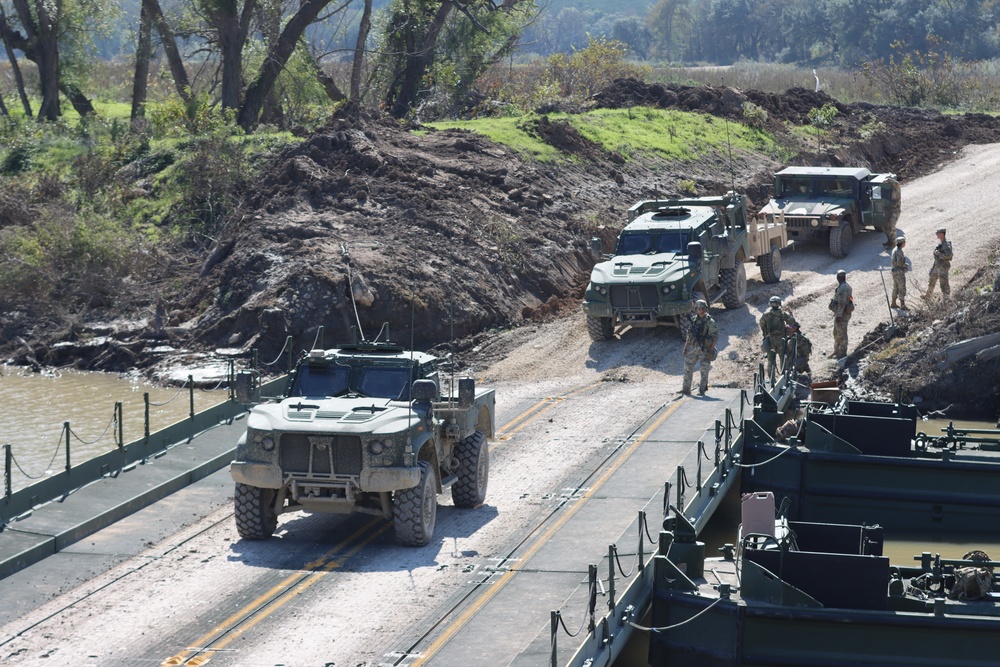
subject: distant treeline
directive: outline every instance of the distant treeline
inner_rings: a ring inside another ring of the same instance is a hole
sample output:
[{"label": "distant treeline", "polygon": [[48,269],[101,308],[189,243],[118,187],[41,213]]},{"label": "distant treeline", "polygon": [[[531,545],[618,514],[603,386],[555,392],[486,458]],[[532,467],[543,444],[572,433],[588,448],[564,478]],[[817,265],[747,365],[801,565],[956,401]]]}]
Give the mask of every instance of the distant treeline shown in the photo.
[{"label": "distant treeline", "polygon": [[633,58],[663,62],[729,64],[741,60],[854,67],[866,62],[908,54],[940,54],[967,61],[990,60],[1000,55],[1000,3],[977,0],[673,0],[660,0],[651,6],[634,2],[572,6],[560,0],[555,0],[524,33],[520,52],[542,55],[582,48],[588,44],[588,36],[613,38],[627,45]]}]

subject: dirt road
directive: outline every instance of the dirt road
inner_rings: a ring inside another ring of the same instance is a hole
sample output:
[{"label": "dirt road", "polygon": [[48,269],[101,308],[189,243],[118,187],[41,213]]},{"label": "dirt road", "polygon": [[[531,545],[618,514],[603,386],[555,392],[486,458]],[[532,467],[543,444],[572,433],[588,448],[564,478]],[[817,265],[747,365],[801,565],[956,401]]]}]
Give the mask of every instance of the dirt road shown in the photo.
[{"label": "dirt road", "polygon": [[[203,664],[210,657],[213,664],[370,665],[406,661],[385,653],[414,628],[429,627],[451,599],[465,590],[536,529],[568,489],[574,489],[614,447],[614,440],[637,428],[666,403],[677,400],[682,368],[679,337],[671,330],[630,330],[614,341],[591,343],[581,313],[492,337],[475,352],[481,384],[498,388],[498,422],[510,424],[527,405],[547,403],[532,419],[508,428],[493,445],[488,506],[472,512],[452,511],[444,495],[437,526],[444,539],[425,549],[406,549],[393,544],[387,525],[372,527],[371,518],[283,515],[278,538],[259,543],[239,541],[228,506],[201,517],[182,531],[151,543],[143,553],[32,609],[7,611],[0,624],[0,651],[6,665],[65,664]],[[721,333],[719,357],[711,381],[745,387],[760,358],[758,318],[772,293],[784,298],[814,344],[814,379],[834,371],[834,361],[818,359],[832,350],[831,315],[827,307],[838,267],[847,269],[857,305],[850,327],[852,351],[867,331],[889,317],[878,268],[889,265],[882,234],[862,233],[846,260],[832,260],[825,246],[808,244],[785,252],[783,280],[773,287],[752,276],[747,307],[729,312],[713,307]],[[980,265],[984,248],[999,235],[988,224],[997,194],[991,185],[1000,173],[1000,146],[972,146],[939,173],[904,184],[901,227],[915,268],[911,279],[925,286],[936,227],[946,226],[955,248],[952,284],[957,288]],[[269,612],[271,600],[282,601],[279,613]],[[101,543],[86,542],[81,550],[101,549]],[[910,304],[924,307],[914,289]],[[202,662],[185,662],[197,654]]]},{"label": "dirt road", "polygon": [[[849,257],[838,260],[831,257],[824,243],[797,243],[782,252],[783,279],[775,285],[764,285],[755,266],[748,265],[749,283],[746,308],[729,312],[717,304],[711,310],[720,328],[719,360],[712,365],[711,383],[745,387],[761,359],[758,321],[771,295],[779,295],[792,311],[813,344],[813,381],[832,378],[837,369],[835,360],[823,359],[833,352],[832,315],[827,306],[836,286],[836,270],[846,269],[857,307],[849,324],[849,352],[857,351],[865,334],[890,317],[879,269],[883,269],[889,292],[892,287],[884,234],[868,230],[857,236]],[[671,330],[640,329],[626,330],[617,341],[594,343],[588,338],[582,314],[575,314],[541,326],[525,327],[491,341],[479,350],[486,360],[496,360],[483,374],[491,380],[526,381],[557,377],[580,382],[599,377],[609,381],[644,384],[639,391],[679,389],[683,368],[678,334]],[[985,262],[987,249],[1000,238],[1000,230],[989,223],[998,198],[997,189],[987,185],[1000,173],[1000,145],[967,146],[959,157],[936,173],[903,184],[899,231],[907,238],[906,252],[912,261],[907,302],[912,309],[938,309],[940,293],[929,303],[921,299],[917,286],[926,290],[937,228],[946,227],[955,252],[951,277],[952,291],[959,289]],[[892,317],[907,317],[896,310]]]}]

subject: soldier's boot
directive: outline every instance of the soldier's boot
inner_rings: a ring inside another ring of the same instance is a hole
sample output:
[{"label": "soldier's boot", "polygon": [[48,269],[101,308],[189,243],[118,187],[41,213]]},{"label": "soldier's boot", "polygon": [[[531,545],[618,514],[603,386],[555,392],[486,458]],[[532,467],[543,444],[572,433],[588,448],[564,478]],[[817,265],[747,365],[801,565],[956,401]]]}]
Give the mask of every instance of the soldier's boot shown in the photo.
[{"label": "soldier's boot", "polygon": [[899,306],[897,303],[896,299],[893,299],[890,306],[892,308],[899,308]]},{"label": "soldier's boot", "polygon": [[904,310],[908,310],[908,309],[905,303],[905,298],[900,298],[900,309]]},{"label": "soldier's boot", "polygon": [[922,294],[922,298],[926,300],[930,298],[936,285],[937,281],[937,277],[932,275],[929,279],[928,287],[926,291]]},{"label": "soldier's boot", "polygon": [[681,394],[686,395],[690,395],[691,393],[691,388],[690,384],[685,383],[682,387],[680,391]]},{"label": "soldier's boot", "polygon": [[700,396],[704,396],[707,392],[707,385],[701,385],[699,388],[698,393]]}]

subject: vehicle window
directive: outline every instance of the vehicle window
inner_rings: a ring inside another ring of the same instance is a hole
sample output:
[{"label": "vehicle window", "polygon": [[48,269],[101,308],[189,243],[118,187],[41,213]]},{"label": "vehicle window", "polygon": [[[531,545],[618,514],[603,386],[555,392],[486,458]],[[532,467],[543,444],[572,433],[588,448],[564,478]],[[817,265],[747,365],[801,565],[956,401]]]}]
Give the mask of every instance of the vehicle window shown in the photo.
[{"label": "vehicle window", "polygon": [[410,369],[399,367],[365,367],[362,372],[359,384],[359,391],[367,397],[392,399],[409,400],[410,380]]},{"label": "vehicle window", "polygon": [[688,239],[687,231],[671,231],[658,234],[656,245],[656,251],[663,253],[669,252],[672,253],[685,253]]},{"label": "vehicle window", "polygon": [[298,370],[289,396],[314,397],[325,396],[337,396],[347,392],[349,384],[349,378],[350,368],[346,366],[335,365],[325,366],[314,366],[304,365]]},{"label": "vehicle window", "polygon": [[652,237],[648,234],[627,234],[620,237],[617,254],[622,255],[644,254],[650,250],[652,245]]}]

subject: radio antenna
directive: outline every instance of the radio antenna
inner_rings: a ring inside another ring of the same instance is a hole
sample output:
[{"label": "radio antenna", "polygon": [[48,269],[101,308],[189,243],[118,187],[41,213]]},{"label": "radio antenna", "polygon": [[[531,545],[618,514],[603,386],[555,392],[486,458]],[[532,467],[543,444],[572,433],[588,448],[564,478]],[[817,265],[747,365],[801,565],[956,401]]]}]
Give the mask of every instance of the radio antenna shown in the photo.
[{"label": "radio antenna", "polygon": [[[735,173],[732,154],[732,150],[730,138],[730,134],[728,114],[724,114],[725,121],[726,125],[727,143],[729,155],[731,182],[731,190],[735,193]],[[720,75],[720,82],[723,88],[725,87],[724,81],[724,77]]]},{"label": "radio antenna", "polygon": [[358,330],[361,335],[361,341],[367,340],[364,334],[358,313],[357,306],[354,294],[354,287],[352,269],[350,259],[349,251],[346,243],[341,243],[341,253],[347,265],[349,283],[348,286],[355,319]]}]

